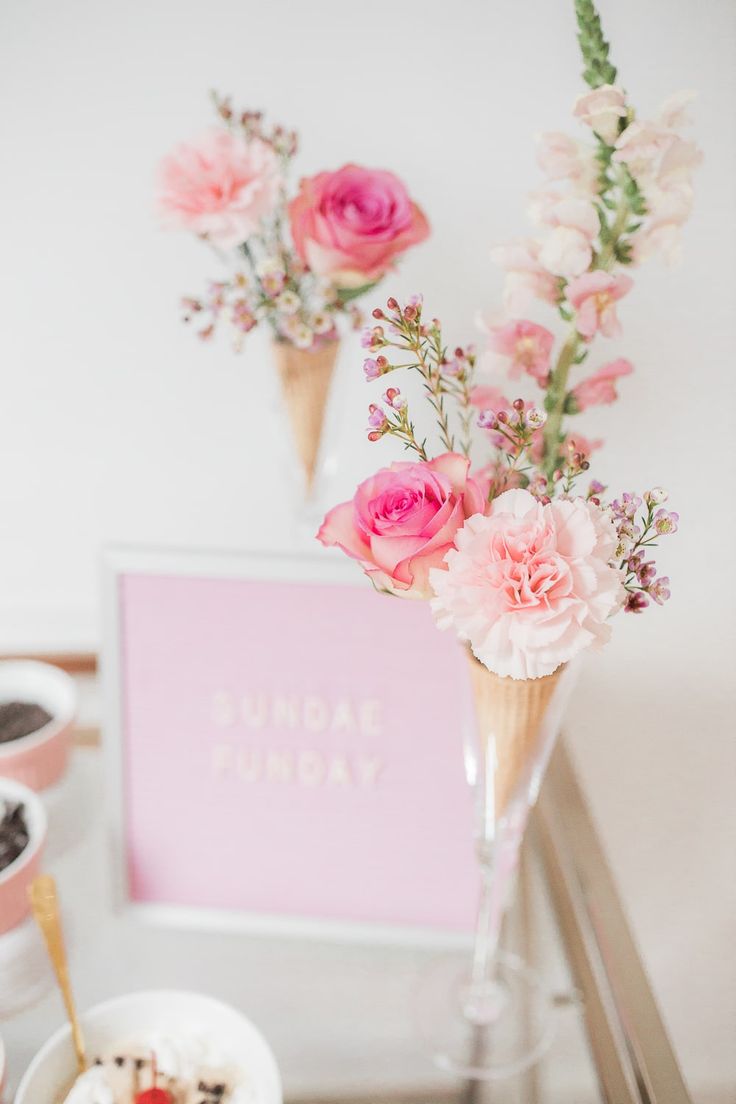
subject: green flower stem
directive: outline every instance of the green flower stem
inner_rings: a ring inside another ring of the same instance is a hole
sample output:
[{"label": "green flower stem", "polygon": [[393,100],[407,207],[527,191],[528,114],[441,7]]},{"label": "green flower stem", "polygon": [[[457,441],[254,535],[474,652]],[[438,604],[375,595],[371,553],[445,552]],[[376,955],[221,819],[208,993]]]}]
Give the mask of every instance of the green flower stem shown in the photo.
[{"label": "green flower stem", "polygon": [[[255,258],[247,241],[241,244],[241,250],[249,265],[253,277],[264,305],[268,304],[269,300],[257,271]],[[277,340],[283,340],[280,334],[272,312],[269,308],[267,314],[267,318],[273,332]]]},{"label": "green flower stem", "polygon": [[573,329],[563,346],[552,374],[545,401],[545,405],[548,415],[543,432],[544,446],[544,464],[546,477],[551,481],[553,472],[558,466],[562,421],[569,374],[576,357],[581,339],[577,331]]},{"label": "green flower stem", "polygon": [[425,350],[421,336],[417,335],[414,339],[410,337],[411,347],[417,358],[419,371],[423,378],[428,399],[435,413],[443,446],[448,452],[454,451],[454,441],[450,429],[449,420],[444,403],[441,372],[439,368],[442,352],[435,341],[432,346],[437,364],[436,370],[427,356]]},{"label": "green flower stem", "polygon": [[616,261],[616,249],[625,232],[631,212],[626,201],[622,198],[620,207],[610,230],[610,239],[602,246],[595,263],[596,268],[608,271],[612,268]]}]

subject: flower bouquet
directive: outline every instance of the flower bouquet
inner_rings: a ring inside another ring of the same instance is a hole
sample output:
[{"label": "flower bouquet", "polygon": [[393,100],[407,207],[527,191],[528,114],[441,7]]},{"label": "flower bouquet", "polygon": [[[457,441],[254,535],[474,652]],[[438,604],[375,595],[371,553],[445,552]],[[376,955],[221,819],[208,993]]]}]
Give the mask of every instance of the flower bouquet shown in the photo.
[{"label": "flower bouquet", "polygon": [[[362,482],[353,499],[328,512],[317,538],[356,559],[381,593],[429,601],[440,629],[453,629],[467,653],[477,728],[466,749],[466,762],[478,797],[477,844],[482,889],[472,969],[424,995],[421,1018],[442,1068],[481,1078],[523,1069],[540,1055],[549,1036],[547,1019],[537,1017],[537,1033],[521,1033],[510,1008],[540,990],[526,967],[498,953],[500,926],[525,826],[559,727],[578,656],[607,642],[616,611],[638,614],[670,597],[669,579],[658,574],[651,550],[679,524],[662,488],[610,498],[603,483],[590,477],[592,454],[601,442],[588,441],[569,425],[587,407],[616,400],[617,381],[633,370],[628,360],[613,360],[580,379],[597,341],[619,334],[618,304],[633,286],[628,270],[656,251],[671,259],[692,200],[691,172],[701,155],[682,135],[684,96],[673,97],[653,122],[637,119],[611,65],[597,14],[589,0],[577,0],[576,9],[588,91],[577,100],[573,113],[589,131],[587,144],[559,134],[542,136],[539,160],[554,185],[533,197],[532,209],[545,234],[495,251],[506,274],[505,317],[488,326],[488,350],[479,359],[471,347],[447,347],[439,319],[427,315],[421,296],[373,310],[375,325],[365,333],[367,380],[389,383],[381,400],[370,404],[368,436],[373,441],[392,437],[410,454]],[[437,449],[432,451],[396,381],[401,372],[417,373],[436,428]],[[501,361],[513,379],[529,377],[540,397],[507,399],[499,386],[476,382],[476,371]],[[555,330],[524,316],[535,301],[559,319]],[[475,456],[476,426],[486,443],[479,461]]]},{"label": "flower bouquet", "polygon": [[241,349],[244,337],[261,322],[271,328],[276,365],[296,447],[308,489],[314,480],[327,398],[339,348],[339,318],[344,315],[358,328],[361,318],[354,301],[374,287],[404,251],[428,237],[429,227],[422,210],[412,201],[403,183],[392,173],[351,164],[301,180],[298,192],[290,200],[287,177],[299,144],[296,132],[277,126],[268,129],[260,112],[235,112],[229,99],[213,98],[220,125],[193,145],[181,145],[164,159],[160,168],[159,207],[167,224],[192,231],[209,244],[230,267],[229,276],[211,283],[204,297],[184,299],[185,318],[199,320],[198,336],[208,340],[223,323],[233,332],[236,349]]}]

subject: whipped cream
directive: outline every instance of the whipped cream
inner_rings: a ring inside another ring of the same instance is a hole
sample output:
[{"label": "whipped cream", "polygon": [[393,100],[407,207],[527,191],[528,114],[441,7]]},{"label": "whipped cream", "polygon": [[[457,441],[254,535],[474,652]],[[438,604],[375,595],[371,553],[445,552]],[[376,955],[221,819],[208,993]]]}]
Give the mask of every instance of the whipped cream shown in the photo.
[{"label": "whipped cream", "polygon": [[153,1085],[153,1061],[155,1057],[156,1086],[169,1092],[172,1098],[172,1104],[248,1104],[259,1104],[259,1097],[255,1086],[243,1068],[220,1048],[201,1035],[173,1035],[157,1032],[132,1036],[101,1054],[60,1100],[60,1104],[133,1104],[137,1094]]},{"label": "whipped cream", "polygon": [[65,1100],[65,1104],[116,1104],[114,1093],[108,1077],[108,1071],[102,1066],[92,1066],[80,1075]]}]

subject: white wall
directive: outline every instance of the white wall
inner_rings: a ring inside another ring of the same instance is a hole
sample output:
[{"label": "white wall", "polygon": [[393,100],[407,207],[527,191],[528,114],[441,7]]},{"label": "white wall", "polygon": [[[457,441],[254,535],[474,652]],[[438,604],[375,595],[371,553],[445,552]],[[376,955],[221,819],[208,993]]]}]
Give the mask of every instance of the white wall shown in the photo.
[{"label": "white wall", "polygon": [[[280,548],[292,539],[282,466],[270,462],[278,429],[266,351],[257,337],[239,359],[223,344],[203,346],[178,322],[178,295],[197,291],[216,266],[198,242],[158,231],[152,211],[152,174],[162,152],[210,123],[207,89],[213,86],[300,128],[304,173],[353,159],[399,171],[434,220],[435,236],[407,260],[391,291],[421,290],[459,340],[471,339],[473,312],[498,298],[501,280],[486,256],[491,243],[526,231],[522,194],[538,185],[531,136],[538,130],[567,128],[572,99],[581,89],[571,0],[462,0],[458,3],[370,4],[168,0],[122,4],[75,0],[5,0],[0,16],[3,175],[0,353],[2,357],[0,648],[89,645],[96,641],[96,558],[101,541]],[[623,83],[644,113],[678,87],[698,88],[697,135],[706,152],[682,270],[646,268],[622,310],[625,335],[611,347],[638,366],[619,406],[592,413],[587,424],[611,440],[599,469],[624,488],[666,483],[682,516],[682,533],[665,548],[675,593],[669,608],[621,621],[606,658],[593,666],[574,708],[574,744],[673,1036],[701,1100],[716,1099],[736,1077],[726,1018],[736,1013],[733,949],[734,827],[731,793],[736,771],[726,698],[733,640],[731,578],[734,297],[733,141],[735,10],[729,0],[603,0],[604,20]],[[366,397],[357,350],[346,354],[334,446],[342,464],[331,495],[347,494],[359,475],[388,454],[362,442]]]}]

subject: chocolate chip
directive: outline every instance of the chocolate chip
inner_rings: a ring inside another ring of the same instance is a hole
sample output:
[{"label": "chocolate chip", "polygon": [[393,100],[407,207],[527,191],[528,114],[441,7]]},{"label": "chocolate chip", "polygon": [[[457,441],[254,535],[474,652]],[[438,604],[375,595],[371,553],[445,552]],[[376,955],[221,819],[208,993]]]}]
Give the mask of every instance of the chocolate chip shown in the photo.
[{"label": "chocolate chip", "polygon": [[121,1067],[124,1065],[125,1059],[123,1056],[115,1056],[114,1060],[116,1067]]},{"label": "chocolate chip", "polygon": [[139,1072],[143,1068],[145,1064],[145,1060],[139,1057],[135,1059],[135,1067]]}]

